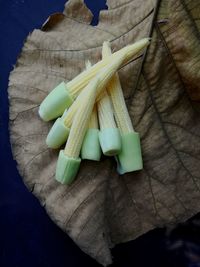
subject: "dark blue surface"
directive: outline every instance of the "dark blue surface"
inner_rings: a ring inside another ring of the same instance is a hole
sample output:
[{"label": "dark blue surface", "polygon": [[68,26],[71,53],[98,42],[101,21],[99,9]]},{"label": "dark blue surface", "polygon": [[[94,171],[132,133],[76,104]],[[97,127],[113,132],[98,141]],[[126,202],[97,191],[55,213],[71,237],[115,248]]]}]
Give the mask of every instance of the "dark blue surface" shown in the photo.
[{"label": "dark blue surface", "polygon": [[5,0],[0,2],[0,104],[0,166],[1,170],[0,195],[0,267],[20,267],[27,266],[31,267],[78,266],[82,265],[93,266],[98,266],[95,261],[85,254],[71,241],[69,237],[65,234],[50,220],[45,211],[40,205],[36,198],[26,189],[16,169],[16,164],[13,160],[9,141],[8,124],[8,108],[7,89],[9,72],[12,70],[26,37],[34,28],[40,28],[43,23],[51,13],[62,11],[64,6],[65,0],[56,1],[40,0],[14,0]]},{"label": "dark blue surface", "polygon": [[[43,23],[50,14],[55,12],[62,11],[66,0],[0,0],[0,108],[0,166],[1,170],[0,181],[0,267],[52,267],[99,266],[96,262],[86,255],[50,220],[45,211],[40,205],[36,198],[26,189],[16,169],[16,164],[13,160],[9,141],[8,124],[8,108],[7,89],[9,72],[12,70],[27,34],[35,28],[40,28]],[[138,239],[138,240],[117,246],[113,251],[115,266],[125,267],[126,266],[150,266],[154,267],[158,266],[162,267],[166,266],[184,266],[180,263],[177,265],[175,260],[168,265],[167,261],[170,257],[166,245],[166,239],[164,230],[158,230],[150,233]],[[92,23],[97,25],[97,20],[100,9],[106,9],[105,0],[87,0],[86,3],[95,15]]]}]

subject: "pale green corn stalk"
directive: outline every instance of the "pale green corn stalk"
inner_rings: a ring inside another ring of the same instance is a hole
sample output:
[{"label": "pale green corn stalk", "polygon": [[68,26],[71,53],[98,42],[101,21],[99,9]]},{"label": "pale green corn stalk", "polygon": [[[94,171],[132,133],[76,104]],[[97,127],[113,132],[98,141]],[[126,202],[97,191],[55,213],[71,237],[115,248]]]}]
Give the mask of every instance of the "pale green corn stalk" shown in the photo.
[{"label": "pale green corn stalk", "polygon": [[127,46],[112,54],[108,57],[100,61],[92,66],[91,68],[84,71],[77,76],[72,80],[67,83],[67,88],[71,97],[75,99],[80,92],[96,74],[104,67],[111,62],[117,57],[119,57],[123,54],[125,56],[123,62],[124,65],[128,62],[150,43],[150,39],[148,38],[144,38],[132,44]]},{"label": "pale green corn stalk", "polygon": [[[132,124],[126,105],[121,86],[119,77],[117,73],[115,73],[113,77],[109,83],[107,87],[107,89],[109,92],[112,102],[114,108],[114,112],[118,127],[121,133],[126,133],[133,132],[134,130]],[[105,42],[104,41],[103,46],[105,52],[105,56],[109,57],[111,54],[111,49],[110,44],[109,42]]]},{"label": "pale green corn stalk", "polygon": [[98,78],[94,78],[88,85],[84,90],[86,91],[84,95],[84,98],[82,98],[82,102],[80,106],[75,115],[70,132],[64,151],[65,155],[71,158],[78,158],[79,156],[82,144],[86,131],[88,127],[89,120],[94,106],[96,95],[96,91],[95,89],[98,83]]}]

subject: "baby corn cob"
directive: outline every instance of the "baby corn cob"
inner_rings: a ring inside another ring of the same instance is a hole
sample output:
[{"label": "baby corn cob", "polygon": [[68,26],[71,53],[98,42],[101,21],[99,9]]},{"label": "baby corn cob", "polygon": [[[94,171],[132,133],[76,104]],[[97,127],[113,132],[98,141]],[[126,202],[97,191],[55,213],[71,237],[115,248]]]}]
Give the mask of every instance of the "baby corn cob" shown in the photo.
[{"label": "baby corn cob", "polygon": [[[101,157],[101,150],[99,140],[99,127],[98,122],[96,105],[95,104],[89,121],[89,123],[88,128],[84,138],[81,150],[81,158],[84,159],[90,160],[99,161]],[[88,60],[86,63],[86,69],[89,69],[91,66],[91,62]]]},{"label": "baby corn cob", "polygon": [[44,121],[48,121],[58,117],[62,115],[65,109],[71,105],[74,100],[80,92],[97,73],[108,64],[116,58],[121,57],[123,54],[124,58],[123,63],[127,63],[129,61],[135,56],[144,48],[149,44],[149,38],[145,38],[131,45],[129,45],[114,53],[105,59],[100,61],[94,65],[89,69],[84,71],[77,76],[72,80],[66,84],[63,82],[50,92],[50,93],[43,101],[40,106],[39,111],[40,116]]},{"label": "baby corn cob", "polygon": [[[115,122],[114,118],[113,109],[112,107],[110,98],[106,90],[105,89],[103,96],[98,102],[98,113],[100,128],[99,138],[101,147],[104,154],[108,156],[110,156],[117,155],[121,149],[121,137],[118,129]],[[107,56],[106,50],[103,44],[102,53],[102,57],[104,60]]]},{"label": "baby corn cob", "polygon": [[[142,158],[140,144],[139,134],[134,131],[129,114],[127,109],[122,90],[118,74],[116,73],[113,77],[109,83],[107,88],[109,92],[113,104],[115,117],[119,128],[121,133],[122,141],[122,148],[119,154],[116,158],[118,165],[118,172],[121,174],[141,169],[143,168]],[[103,45],[105,51],[105,55],[110,57],[111,52],[110,43],[105,41]]]},{"label": "baby corn cob", "polygon": [[64,151],[62,150],[60,151],[56,170],[56,179],[60,182],[64,184],[70,184],[74,179],[78,171],[80,164],[81,160],[79,156],[82,144],[88,125],[91,114],[94,106],[96,94],[96,89],[98,82],[98,78],[94,78],[88,85],[85,90],[86,92],[83,99],[82,98],[82,103],[79,108],[77,112],[73,121],[72,125],[66,145]]},{"label": "baby corn cob", "polygon": [[[119,57],[114,60],[104,68],[103,69],[97,76],[99,80],[99,82],[96,88],[95,87],[96,93],[98,95],[104,90],[106,85],[118,68],[122,63],[124,59],[124,55],[121,55],[121,57]],[[81,104],[85,94],[87,92],[86,87],[79,95],[77,98],[69,108],[66,113],[63,117],[62,122],[69,133],[70,126],[71,127],[74,116],[79,108]],[[53,125],[48,135],[52,136],[50,137],[56,139],[59,135],[56,131],[56,124],[55,126]],[[64,141],[64,137],[65,137],[65,142],[67,138],[67,135],[63,136],[63,138],[60,139],[52,142],[53,143],[55,143],[60,146],[62,145]],[[50,147],[50,143],[49,141],[49,145]],[[58,129],[59,131],[59,126]]]},{"label": "baby corn cob", "polygon": [[[117,124],[120,130],[121,134],[131,132],[135,131],[134,130],[132,124],[125,101],[123,93],[120,82],[118,73],[115,73],[112,78],[107,87],[113,104],[115,117],[117,122]],[[110,42],[104,42],[103,45],[104,52],[105,56],[109,57],[111,53],[111,51]]]},{"label": "baby corn cob", "polygon": [[[83,140],[86,132],[93,108],[95,100],[96,93],[95,90],[91,90],[87,92],[87,94],[83,97],[86,98],[81,101],[85,101],[84,102],[79,109],[76,114],[74,118],[68,139],[65,147],[64,154],[71,157],[75,158],[79,157],[80,152]],[[90,90],[91,89],[95,88],[97,84],[98,80],[94,77],[95,81],[91,81],[90,87],[91,86]]]}]

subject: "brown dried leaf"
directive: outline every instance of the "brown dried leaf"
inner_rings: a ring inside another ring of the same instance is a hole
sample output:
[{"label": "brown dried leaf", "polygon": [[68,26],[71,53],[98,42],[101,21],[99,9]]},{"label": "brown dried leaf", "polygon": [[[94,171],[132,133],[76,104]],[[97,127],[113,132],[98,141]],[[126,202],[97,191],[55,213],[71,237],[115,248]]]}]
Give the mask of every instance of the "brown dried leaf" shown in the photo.
[{"label": "brown dried leaf", "polygon": [[[87,253],[105,266],[112,262],[109,248],[118,243],[130,240],[156,227],[179,222],[187,219],[199,211],[200,199],[200,127],[199,104],[192,100],[200,100],[200,45],[199,38],[200,4],[198,0],[161,0],[157,19],[153,24],[153,18],[158,5],[156,0],[136,1],[108,0],[108,11],[101,11],[99,24],[96,28],[89,25],[92,18],[91,14],[81,0],[72,0],[67,3],[64,14],[55,14],[49,17],[41,30],[36,30],[28,37],[16,66],[10,76],[9,90],[10,102],[10,133],[14,158],[17,160],[19,170],[27,186],[39,199],[52,219]],[[144,163],[144,171],[117,176],[115,162],[109,158],[99,163],[83,161],[77,180],[71,186],[63,186],[54,181],[54,175],[58,152],[46,148],[45,141],[46,135],[52,123],[43,123],[38,116],[38,106],[47,93],[63,80],[70,80],[84,68],[85,58],[95,62],[101,58],[101,45],[104,40],[110,40],[114,50],[150,34],[153,25],[152,41],[141,70],[142,58],[138,59],[120,70],[120,76],[134,126],[141,135]]]}]

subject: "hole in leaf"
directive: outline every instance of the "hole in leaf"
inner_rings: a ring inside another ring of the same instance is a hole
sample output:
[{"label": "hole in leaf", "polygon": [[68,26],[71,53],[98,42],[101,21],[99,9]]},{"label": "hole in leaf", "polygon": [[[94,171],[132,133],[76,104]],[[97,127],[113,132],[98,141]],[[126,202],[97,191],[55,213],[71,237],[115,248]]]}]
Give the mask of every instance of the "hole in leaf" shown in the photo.
[{"label": "hole in leaf", "polygon": [[106,0],[86,0],[84,1],[87,7],[89,8],[93,15],[93,20],[92,18],[91,25],[93,25],[94,26],[98,24],[99,20],[99,14],[101,10],[107,10],[108,8],[108,6],[106,4]]}]

